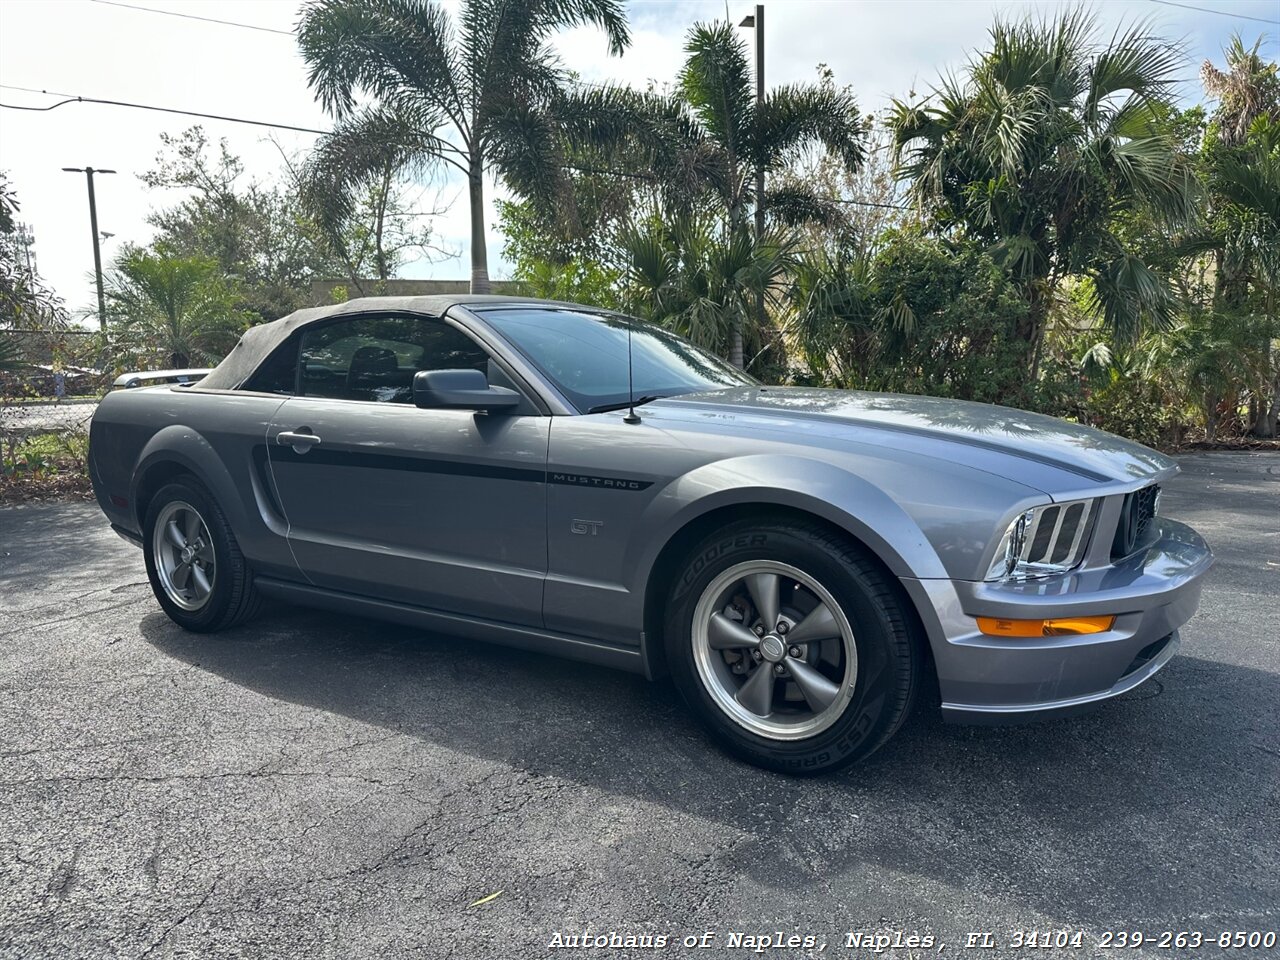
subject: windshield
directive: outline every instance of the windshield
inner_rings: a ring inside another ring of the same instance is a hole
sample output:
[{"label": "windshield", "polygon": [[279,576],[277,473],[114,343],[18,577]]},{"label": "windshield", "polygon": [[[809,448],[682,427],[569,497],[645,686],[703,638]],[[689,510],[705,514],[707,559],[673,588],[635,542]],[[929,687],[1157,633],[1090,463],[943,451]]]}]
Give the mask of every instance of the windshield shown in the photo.
[{"label": "windshield", "polygon": [[664,397],[756,383],[753,378],[706,351],[673,334],[640,321],[557,308],[517,308],[482,312],[483,318],[553,382],[580,412],[628,401],[628,331],[630,327],[634,397]]}]

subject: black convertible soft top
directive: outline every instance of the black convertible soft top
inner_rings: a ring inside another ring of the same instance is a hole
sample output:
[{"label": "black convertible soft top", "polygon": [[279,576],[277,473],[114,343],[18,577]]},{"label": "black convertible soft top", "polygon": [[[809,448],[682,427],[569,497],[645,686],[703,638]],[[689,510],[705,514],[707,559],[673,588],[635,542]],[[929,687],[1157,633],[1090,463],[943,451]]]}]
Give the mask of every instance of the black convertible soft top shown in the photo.
[{"label": "black convertible soft top", "polygon": [[473,307],[512,305],[573,307],[587,309],[580,305],[509,296],[457,294],[453,295],[368,297],[355,299],[336,305],[301,309],[281,319],[252,327],[244,333],[232,351],[199,384],[200,389],[236,389],[242,386],[266,358],[298,328],[311,323],[345,315],[384,311],[417,313],[439,317],[454,305]]}]

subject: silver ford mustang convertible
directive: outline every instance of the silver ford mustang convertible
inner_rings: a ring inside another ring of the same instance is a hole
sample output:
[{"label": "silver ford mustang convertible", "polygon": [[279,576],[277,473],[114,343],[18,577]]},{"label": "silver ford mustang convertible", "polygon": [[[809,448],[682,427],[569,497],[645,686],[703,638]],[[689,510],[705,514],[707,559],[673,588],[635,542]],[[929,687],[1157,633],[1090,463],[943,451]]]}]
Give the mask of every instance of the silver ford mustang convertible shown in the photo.
[{"label": "silver ford mustang convertible", "polygon": [[725,747],[753,763],[791,772],[819,772],[855,762],[888,741],[920,696],[938,696],[947,719],[992,722],[1071,712],[1131,689],[1158,672],[1178,647],[1178,628],[1194,614],[1212,553],[1195,531],[1159,515],[1160,486],[1178,467],[1152,450],[1076,424],[1006,408],[932,398],[765,386],[671,333],[594,308],[511,297],[370,298],[307,311],[250,330],[212,372],[167,371],[157,386],[132,373],[101,403],[91,425],[90,466],[96,497],[115,530],[141,546],[156,599],[188,631],[215,631],[240,623],[270,598],[382,618],[471,640],[495,641],[657,676],[670,674],[694,713]]}]

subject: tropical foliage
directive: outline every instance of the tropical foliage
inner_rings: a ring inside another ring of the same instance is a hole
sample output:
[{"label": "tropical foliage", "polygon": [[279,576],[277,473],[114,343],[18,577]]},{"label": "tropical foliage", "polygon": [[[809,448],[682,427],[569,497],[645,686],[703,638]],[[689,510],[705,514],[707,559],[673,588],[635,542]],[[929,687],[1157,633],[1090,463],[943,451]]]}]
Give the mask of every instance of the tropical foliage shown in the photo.
[{"label": "tropical foliage", "polygon": [[464,0],[456,19],[432,0],[316,0],[304,7],[298,33],[302,54],[309,67],[309,81],[325,108],[338,120],[334,131],[318,147],[314,162],[316,178],[346,187],[366,183],[386,170],[424,170],[436,162],[451,166],[466,176],[471,217],[470,246],[472,292],[489,292],[485,220],[485,174],[495,171],[514,191],[553,197],[563,176],[563,152],[557,131],[584,118],[583,98],[566,84],[567,74],[547,41],[554,32],[581,25],[596,25],[605,33],[611,53],[621,54],[630,40],[621,0]]},{"label": "tropical foliage", "polygon": [[[304,156],[283,156],[281,177],[254,181],[234,154],[196,128],[165,139],[155,166],[143,179],[160,197],[149,248],[125,247],[110,270],[109,366],[210,363],[231,345],[240,328],[317,301],[316,281],[339,282],[339,296],[380,293],[412,260],[442,253],[431,189],[455,175],[467,185],[472,290],[489,289],[485,192],[499,183],[498,220],[511,273],[529,294],[628,311],[690,337],[768,381],[921,393],[1011,404],[1090,423],[1156,445],[1276,435],[1280,401],[1280,75],[1261,44],[1234,37],[1200,72],[1205,102],[1181,108],[1174,90],[1186,75],[1183,51],[1143,22],[1104,34],[1094,16],[1075,7],[1048,18],[998,18],[981,50],[928,91],[899,98],[881,115],[867,115],[824,63],[814,82],[774,86],[759,97],[745,33],[722,21],[690,26],[679,70],[641,90],[581,82],[554,51],[557,34],[576,27],[599,32],[609,53],[622,54],[631,40],[621,0],[308,0],[300,15],[298,39],[312,89],[335,123]],[[0,179],[0,325],[67,322],[61,306],[16,252],[13,192]],[[0,367],[24,361],[4,352],[0,337]]]},{"label": "tropical foliage", "polygon": [[1030,308],[1019,334],[1032,358],[1032,377],[1056,292],[1064,279],[1088,277],[1092,308],[1118,335],[1131,339],[1145,328],[1168,328],[1176,312],[1176,299],[1169,283],[1138,256],[1120,228],[1131,215],[1148,216],[1155,225],[1179,228],[1194,218],[1197,186],[1189,165],[1179,156],[1165,120],[1171,110],[1171,90],[1181,58],[1177,48],[1138,25],[1101,40],[1094,17],[1078,8],[1051,20],[996,21],[989,50],[972,60],[961,77],[946,77],[924,103],[895,102],[889,121],[902,177],[909,181],[914,198],[931,212],[936,229],[981,243],[1017,282]]},{"label": "tropical foliage", "polygon": [[163,250],[155,253],[131,247],[123,252],[108,275],[109,327],[117,354],[130,355],[142,366],[158,362],[175,370],[217,361],[229,351],[248,324],[248,314],[235,308],[237,294],[212,259],[176,256]]}]

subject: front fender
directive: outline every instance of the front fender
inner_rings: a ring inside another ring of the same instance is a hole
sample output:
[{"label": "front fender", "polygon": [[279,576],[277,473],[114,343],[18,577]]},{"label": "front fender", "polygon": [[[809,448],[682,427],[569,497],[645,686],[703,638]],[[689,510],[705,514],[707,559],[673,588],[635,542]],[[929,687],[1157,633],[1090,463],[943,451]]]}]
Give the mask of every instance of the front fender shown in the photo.
[{"label": "front fender", "polygon": [[892,498],[872,483],[830,463],[803,457],[764,454],[732,458],[707,464],[673,480],[648,505],[636,529],[644,533],[634,539],[629,548],[625,569],[632,571],[631,590],[642,596],[661,551],[682,528],[713,510],[741,504],[774,505],[802,510],[820,517],[849,532],[879,557],[896,577],[939,578],[947,576],[941,560],[920,527]]}]

